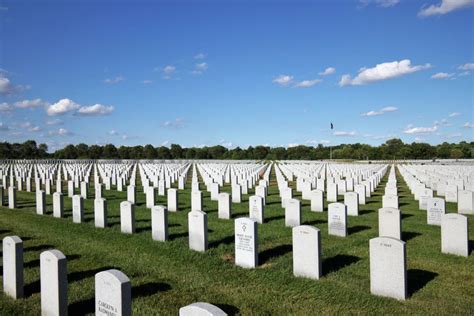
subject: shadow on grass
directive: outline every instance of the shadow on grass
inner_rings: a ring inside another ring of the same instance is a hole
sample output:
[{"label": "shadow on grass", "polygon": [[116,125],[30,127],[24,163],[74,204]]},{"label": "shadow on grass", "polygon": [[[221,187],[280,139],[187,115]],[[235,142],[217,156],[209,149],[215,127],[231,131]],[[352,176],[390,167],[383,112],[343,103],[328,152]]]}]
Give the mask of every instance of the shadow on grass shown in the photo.
[{"label": "shadow on grass", "polygon": [[169,235],[169,239],[170,241],[181,238],[186,237],[188,237],[188,233],[186,232],[182,232],[184,233],[174,233]]},{"label": "shadow on grass", "polygon": [[32,251],[33,252],[39,251],[46,250],[54,249],[55,247],[53,245],[45,244],[43,245],[34,246],[26,247],[24,248],[24,252]]},{"label": "shadow on grass", "polygon": [[3,234],[11,232],[10,230],[0,230],[0,234]]},{"label": "shadow on grass", "polygon": [[409,298],[415,293],[423,288],[428,283],[438,276],[438,273],[433,272],[419,269],[408,269],[407,272],[407,293]]},{"label": "shadow on grass", "polygon": [[74,272],[68,274],[68,283],[76,282],[90,277],[94,277],[97,273],[112,269],[117,269],[116,267],[104,266],[106,267],[102,267],[94,269],[84,271],[80,271]]},{"label": "shadow on grass", "polygon": [[348,230],[349,235],[355,234],[359,232],[371,229],[371,228],[372,227],[363,225],[359,225],[357,226],[349,227]]},{"label": "shadow on grass", "polygon": [[159,292],[163,292],[168,291],[172,289],[171,285],[167,283],[150,282],[134,287],[132,287],[132,298],[145,297],[153,295]]},{"label": "shadow on grass", "polygon": [[232,305],[227,304],[223,304],[211,303],[216,306],[222,310],[228,315],[230,316],[239,314],[240,310],[236,307]]},{"label": "shadow on grass", "polygon": [[276,220],[284,219],[286,217],[283,215],[276,215],[278,216],[268,217],[270,218],[265,218],[265,220],[264,221],[268,223]]},{"label": "shadow on grass", "polygon": [[342,255],[340,254],[323,260],[322,265],[322,272],[324,276],[333,272],[337,272],[343,268],[353,264],[359,261],[360,261],[360,257],[349,255]]},{"label": "shadow on grass", "polygon": [[421,233],[414,232],[410,232],[406,231],[408,232],[402,232],[402,240],[406,242],[412,239],[422,235]]},{"label": "shadow on grass", "polygon": [[318,220],[306,221],[302,223],[305,225],[312,225],[323,224],[328,223],[326,222],[328,221],[324,220],[316,219]]},{"label": "shadow on grass", "polygon": [[149,231],[151,231],[151,227],[139,227],[135,229],[135,233],[139,233]]},{"label": "shadow on grass", "polygon": [[234,235],[230,235],[232,236],[228,236],[215,241],[209,242],[209,248],[213,248],[217,247],[221,244],[231,244],[234,240]]},{"label": "shadow on grass", "polygon": [[375,212],[372,210],[360,210],[359,213],[359,215],[363,215],[368,214]]},{"label": "shadow on grass", "polygon": [[412,217],[415,215],[411,214],[403,214],[402,212],[401,217],[401,219],[410,218],[408,217]]},{"label": "shadow on grass", "polygon": [[273,258],[277,257],[282,256],[291,251],[292,251],[292,246],[290,245],[280,245],[273,248],[262,251],[259,255],[259,264],[263,265],[264,264]]}]

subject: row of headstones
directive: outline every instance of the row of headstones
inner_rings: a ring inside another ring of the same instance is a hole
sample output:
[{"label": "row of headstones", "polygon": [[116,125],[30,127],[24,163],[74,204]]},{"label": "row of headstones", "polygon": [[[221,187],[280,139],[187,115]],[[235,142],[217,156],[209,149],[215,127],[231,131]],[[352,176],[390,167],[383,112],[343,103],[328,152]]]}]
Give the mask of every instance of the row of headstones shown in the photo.
[{"label": "row of headstones", "polygon": [[[437,191],[437,195],[441,196],[445,196],[445,201],[450,202],[457,203],[457,211],[461,214],[474,214],[474,192],[469,190],[458,190],[458,186],[452,184],[448,189],[443,192]],[[434,194],[433,190],[426,187],[424,183],[411,176],[404,166],[399,166],[399,170],[410,188],[411,192],[419,202],[419,210],[426,210],[428,205],[428,200],[433,198]]]},{"label": "row of headstones", "polygon": [[[41,315],[52,316],[68,315],[68,306],[67,289],[68,285],[67,270],[67,258],[61,251],[54,249],[40,253],[40,281]],[[121,271],[113,269],[100,272],[95,275],[95,315],[120,315],[124,316],[132,314],[132,291],[130,279]],[[17,236],[8,236],[3,239],[3,290],[5,294],[15,299],[21,299],[24,295],[23,241]],[[199,302],[180,308],[179,316],[211,315],[220,316],[227,314],[218,307],[208,303]]]}]

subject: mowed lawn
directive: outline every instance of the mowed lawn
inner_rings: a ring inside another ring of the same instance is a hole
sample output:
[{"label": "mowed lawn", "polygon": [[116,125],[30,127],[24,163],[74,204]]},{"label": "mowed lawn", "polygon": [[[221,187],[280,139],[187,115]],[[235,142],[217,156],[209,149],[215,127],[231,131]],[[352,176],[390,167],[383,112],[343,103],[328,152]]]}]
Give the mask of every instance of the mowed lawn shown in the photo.
[{"label": "mowed lawn", "polygon": [[[95,228],[93,218],[93,187],[89,192],[89,199],[85,201],[86,223],[72,224],[71,199],[65,197],[66,218],[58,219],[52,217],[52,196],[47,197],[48,216],[35,215],[35,193],[18,192],[18,209],[12,210],[0,206],[0,236],[17,235],[24,240],[25,298],[14,301],[0,292],[0,315],[40,315],[39,270],[40,252],[54,248],[61,250],[68,257],[68,298],[70,316],[94,313],[94,274],[112,268],[119,269],[131,279],[134,315],[177,315],[180,307],[199,301],[215,304],[230,314],[263,315],[370,314],[403,314],[474,315],[474,257],[465,258],[441,253],[440,227],[426,225],[426,211],[421,212],[401,177],[397,172],[402,220],[403,238],[407,243],[407,257],[409,298],[403,302],[371,295],[369,273],[369,239],[378,236],[377,211],[380,207],[387,175],[365,206],[360,206],[360,216],[348,218],[349,236],[345,238],[328,236],[327,221],[327,205],[324,213],[310,212],[310,201],[304,200],[302,204],[303,223],[320,228],[322,240],[323,277],[318,281],[294,277],[292,273],[292,229],[284,227],[284,211],[281,206],[273,171],[265,213],[266,223],[258,226],[259,242],[259,268],[248,270],[234,266],[234,221],[217,219],[217,202],[210,201],[209,193],[204,192],[204,210],[208,215],[209,249],[205,254],[188,250],[187,214],[190,209],[190,183],[179,194],[180,212],[169,214],[169,241],[164,243],[153,241],[151,235],[150,211],[145,207],[145,197],[138,186],[136,213],[137,234],[131,235],[120,234],[119,203],[126,199],[126,192],[104,191],[104,197],[108,200],[109,227],[105,229]],[[234,218],[248,215],[248,195],[244,195],[242,204],[232,204]],[[456,212],[457,204],[447,203],[448,212]],[[474,236],[474,225],[470,216],[470,237]],[[165,197],[158,197],[158,204],[166,204]],[[222,191],[231,192],[228,184]]]}]

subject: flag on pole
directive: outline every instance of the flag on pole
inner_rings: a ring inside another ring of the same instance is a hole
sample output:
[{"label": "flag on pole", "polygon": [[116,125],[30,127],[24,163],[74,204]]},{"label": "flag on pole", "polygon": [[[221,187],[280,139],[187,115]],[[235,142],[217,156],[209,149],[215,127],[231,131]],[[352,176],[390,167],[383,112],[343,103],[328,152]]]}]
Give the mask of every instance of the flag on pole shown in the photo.
[{"label": "flag on pole", "polygon": [[330,126],[331,130],[334,128],[333,123],[331,121]]}]

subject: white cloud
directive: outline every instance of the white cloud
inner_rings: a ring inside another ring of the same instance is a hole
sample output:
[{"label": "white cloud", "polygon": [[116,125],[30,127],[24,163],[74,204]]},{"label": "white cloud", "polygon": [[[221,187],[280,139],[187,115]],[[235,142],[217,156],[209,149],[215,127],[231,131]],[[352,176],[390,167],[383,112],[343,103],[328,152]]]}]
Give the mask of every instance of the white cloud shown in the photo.
[{"label": "white cloud", "polygon": [[419,16],[425,17],[435,15],[442,15],[447,13],[474,5],[474,0],[443,0],[437,5],[432,5],[428,7],[423,7],[418,13]]},{"label": "white cloud", "polygon": [[317,73],[322,76],[325,76],[330,75],[334,73],[335,73],[336,69],[333,67],[329,67],[327,68],[322,72]]},{"label": "white cloud", "polygon": [[431,76],[431,79],[447,79],[452,77],[456,74],[452,73],[449,74],[444,72],[440,72],[438,73],[437,73]]},{"label": "white cloud", "polygon": [[154,82],[151,80],[143,80],[142,83],[146,85],[149,84],[150,84]]},{"label": "white cloud", "polygon": [[4,103],[0,103],[0,112],[8,112],[12,110],[13,108],[14,107],[10,104],[6,102],[2,102]]},{"label": "white cloud", "polygon": [[121,75],[118,76],[114,78],[108,78],[104,80],[104,83],[109,84],[116,84],[126,79]]},{"label": "white cloud", "polygon": [[116,131],[116,130],[112,130],[108,132],[109,135],[116,136],[120,134]]},{"label": "white cloud", "polygon": [[32,127],[28,128],[28,132],[38,132],[42,130],[43,129],[39,126],[30,126]]},{"label": "white cloud", "polygon": [[176,71],[176,67],[172,65],[168,65],[166,66],[162,69],[163,73],[166,73],[164,74],[169,75],[175,72]]},{"label": "white cloud", "polygon": [[460,115],[460,113],[458,112],[453,112],[448,115],[450,117],[455,117]]},{"label": "white cloud", "polygon": [[410,60],[406,59],[405,60],[389,62],[378,64],[372,68],[361,68],[357,76],[352,79],[350,74],[346,74],[341,77],[339,84],[340,86],[355,85],[362,85],[379,81],[391,79],[416,72],[422,70],[430,68],[432,66],[429,64],[412,66]]},{"label": "white cloud", "polygon": [[193,59],[202,59],[206,58],[207,55],[203,53],[199,53],[193,57],[195,58]]},{"label": "white cloud", "polygon": [[298,82],[295,86],[295,87],[304,88],[310,87],[316,84],[321,82],[323,80],[318,79],[315,79],[311,80],[304,80],[300,82]]},{"label": "white cloud", "polygon": [[471,74],[471,72],[469,71],[464,71],[460,73],[459,72],[458,77],[467,76]]},{"label": "white cloud", "polygon": [[0,131],[5,131],[9,130],[9,127],[2,122],[0,122]]},{"label": "white cloud", "polygon": [[1,72],[0,73],[0,95],[11,95],[22,92],[30,88],[29,86],[16,85],[16,86],[11,83],[10,79],[5,76],[5,72],[3,71]]},{"label": "white cloud", "polygon": [[435,125],[432,127],[415,127],[412,125],[408,125],[403,132],[406,134],[428,134],[436,132],[438,130],[438,126],[436,125]]},{"label": "white cloud", "polygon": [[361,116],[368,116],[366,117],[377,116],[382,115],[386,113],[394,112],[398,110],[398,108],[393,106],[387,106],[389,107],[385,107],[377,111],[374,111],[374,110],[361,114]]},{"label": "white cloud", "polygon": [[19,101],[14,103],[14,105],[15,107],[24,109],[27,108],[36,108],[42,106],[47,105],[47,103],[38,98],[39,99],[27,100]]},{"label": "white cloud", "polygon": [[457,68],[460,70],[474,70],[474,63],[467,63],[463,65],[461,65]]},{"label": "white cloud", "polygon": [[289,148],[295,147],[299,146],[299,143],[290,143],[286,146]]},{"label": "white cloud", "polygon": [[166,140],[162,142],[161,145],[162,146],[166,146],[171,142],[168,140]]},{"label": "white cloud", "polygon": [[399,0],[359,0],[360,5],[363,7],[373,3],[374,4],[379,7],[388,8],[388,7],[392,7],[396,5],[401,1]]},{"label": "white cloud", "polygon": [[61,115],[77,110],[81,106],[69,99],[65,98],[60,100],[56,103],[53,104],[46,107],[46,111],[49,116]]},{"label": "white cloud", "polygon": [[287,86],[293,82],[293,76],[287,75],[279,75],[279,76],[274,78],[272,82],[277,84],[281,86]]},{"label": "white cloud", "polygon": [[58,119],[51,119],[53,120],[49,120],[45,123],[48,125],[52,126],[57,125],[61,125],[65,123],[62,120]]},{"label": "white cloud", "polygon": [[170,128],[174,128],[176,129],[184,127],[184,120],[181,118],[177,118],[174,120],[170,120],[162,122],[161,126],[163,127]]},{"label": "white cloud", "polygon": [[463,126],[465,128],[474,128],[474,123],[470,122],[466,122]]},{"label": "white cloud", "polygon": [[60,128],[57,130],[51,131],[50,130],[48,134],[51,136],[55,135],[64,136],[69,136],[74,135],[74,133],[64,128]]},{"label": "white cloud", "polygon": [[191,72],[194,74],[201,74],[208,69],[208,64],[205,62],[200,63],[196,64],[194,70]]},{"label": "white cloud", "polygon": [[345,131],[334,131],[333,134],[335,136],[355,136],[357,133],[354,131],[349,131],[351,132]]},{"label": "white cloud", "polygon": [[88,116],[100,116],[107,115],[113,112],[115,107],[111,106],[107,106],[100,104],[94,104],[96,105],[87,106],[83,106],[78,109],[77,114],[77,115]]}]

